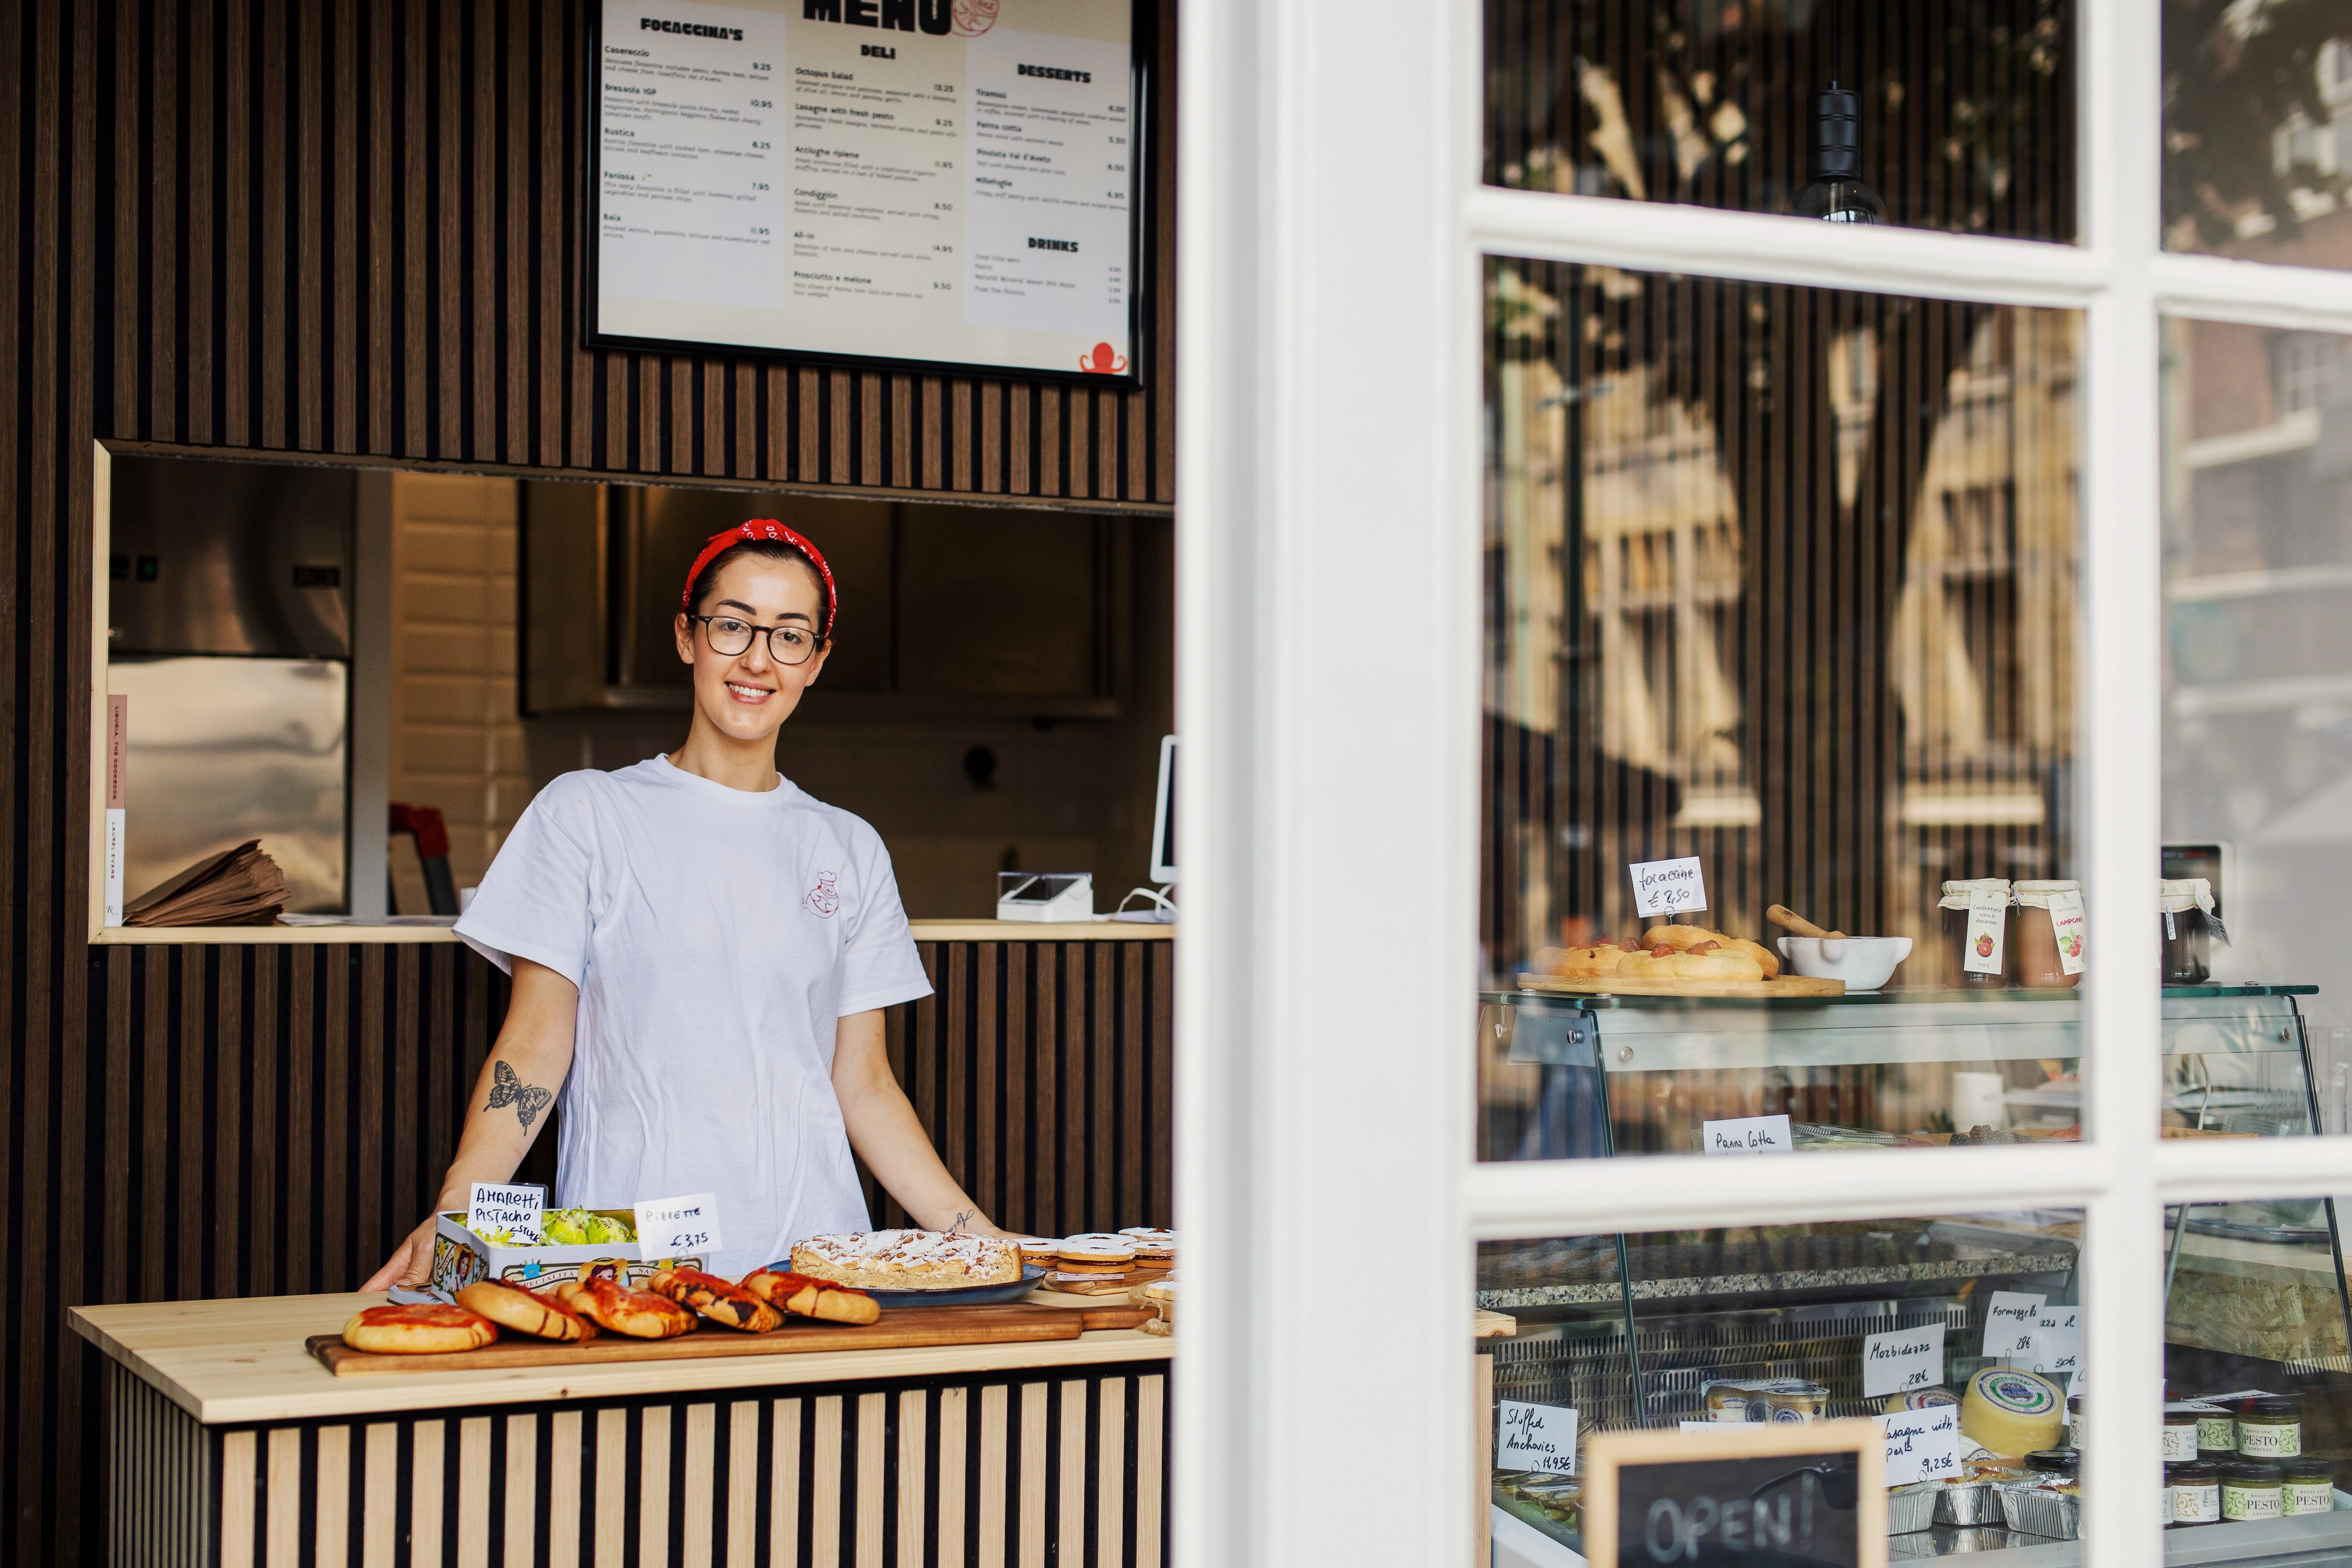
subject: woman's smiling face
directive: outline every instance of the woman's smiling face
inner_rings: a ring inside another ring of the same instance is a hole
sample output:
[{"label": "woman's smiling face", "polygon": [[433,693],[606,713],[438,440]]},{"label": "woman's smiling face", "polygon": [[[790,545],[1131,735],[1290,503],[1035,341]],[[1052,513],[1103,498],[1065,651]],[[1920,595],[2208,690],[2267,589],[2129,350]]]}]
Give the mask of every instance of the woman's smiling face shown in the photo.
[{"label": "woman's smiling face", "polygon": [[[823,668],[830,643],[819,645],[805,663],[782,664],[771,654],[771,639],[762,629],[741,653],[728,656],[712,648],[709,623],[681,614],[675,622],[677,654],[692,668],[697,710],[727,739],[745,743],[769,742]],[[815,572],[803,561],[745,553],[723,563],[703,583],[695,613],[700,616],[737,619],[760,628],[790,627],[804,638],[814,638],[823,627],[824,598]]]}]

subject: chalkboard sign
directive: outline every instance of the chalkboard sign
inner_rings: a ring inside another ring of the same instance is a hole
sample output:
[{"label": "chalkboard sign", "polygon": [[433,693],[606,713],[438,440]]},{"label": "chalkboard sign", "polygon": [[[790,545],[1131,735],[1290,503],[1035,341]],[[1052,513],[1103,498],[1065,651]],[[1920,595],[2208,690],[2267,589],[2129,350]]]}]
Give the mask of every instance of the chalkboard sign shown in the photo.
[{"label": "chalkboard sign", "polygon": [[1874,1420],[1843,1420],[1808,1425],[1725,1424],[1722,1432],[1624,1431],[1595,1435],[1588,1441],[1583,1503],[1584,1543],[1589,1563],[1620,1568],[1795,1568],[1799,1564],[1832,1564],[1838,1568],[1885,1568],[1885,1433]]}]

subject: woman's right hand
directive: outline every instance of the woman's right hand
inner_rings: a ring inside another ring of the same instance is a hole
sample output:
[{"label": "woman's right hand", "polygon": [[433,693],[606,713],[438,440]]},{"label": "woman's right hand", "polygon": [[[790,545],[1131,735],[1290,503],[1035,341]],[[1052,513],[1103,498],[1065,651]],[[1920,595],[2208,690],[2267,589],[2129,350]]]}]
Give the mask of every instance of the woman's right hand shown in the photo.
[{"label": "woman's right hand", "polygon": [[374,1292],[396,1287],[413,1289],[423,1286],[429,1274],[438,1219],[437,1213],[427,1217],[394,1252],[384,1265],[362,1287],[362,1292]]}]

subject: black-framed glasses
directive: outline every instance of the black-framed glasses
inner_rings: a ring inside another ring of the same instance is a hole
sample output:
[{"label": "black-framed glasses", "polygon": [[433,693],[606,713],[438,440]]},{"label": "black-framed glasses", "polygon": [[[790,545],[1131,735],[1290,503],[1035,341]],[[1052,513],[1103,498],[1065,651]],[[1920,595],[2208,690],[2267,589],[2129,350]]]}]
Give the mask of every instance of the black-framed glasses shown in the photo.
[{"label": "black-framed glasses", "polygon": [[708,642],[712,651],[725,657],[740,656],[751,648],[756,634],[766,633],[770,658],[780,665],[797,666],[806,662],[815,650],[816,638],[809,627],[789,624],[764,627],[733,616],[688,616],[688,620],[703,623]]}]

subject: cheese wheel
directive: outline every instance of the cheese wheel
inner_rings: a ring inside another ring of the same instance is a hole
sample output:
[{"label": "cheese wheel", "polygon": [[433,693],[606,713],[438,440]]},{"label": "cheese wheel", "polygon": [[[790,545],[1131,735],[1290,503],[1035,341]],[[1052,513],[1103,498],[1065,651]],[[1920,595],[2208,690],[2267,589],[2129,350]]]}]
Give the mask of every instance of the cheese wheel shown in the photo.
[{"label": "cheese wheel", "polygon": [[1961,1402],[1960,1431],[1998,1456],[2019,1457],[2058,1446],[2063,1422],[2065,1400],[2055,1384],[2033,1373],[2010,1367],[1987,1367],[1970,1377]]}]

